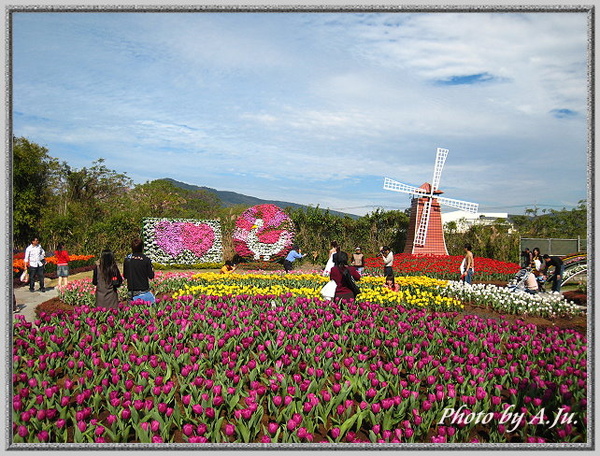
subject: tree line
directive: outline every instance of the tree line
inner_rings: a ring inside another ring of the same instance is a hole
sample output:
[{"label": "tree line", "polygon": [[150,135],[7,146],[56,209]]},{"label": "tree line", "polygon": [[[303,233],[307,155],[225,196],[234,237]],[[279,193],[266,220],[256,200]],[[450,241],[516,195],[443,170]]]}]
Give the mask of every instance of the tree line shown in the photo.
[{"label": "tree line", "polygon": [[[108,247],[121,257],[128,253],[131,239],[141,234],[142,220],[148,217],[206,219],[219,219],[223,232],[224,258],[234,257],[232,237],[236,219],[248,207],[244,206],[224,207],[217,196],[205,190],[192,190],[182,189],[163,179],[136,184],[127,175],[107,168],[100,157],[88,167],[77,169],[51,156],[46,148],[23,137],[14,137],[13,142],[12,190],[13,212],[13,249],[23,250],[33,237],[39,237],[46,250],[51,251],[62,241],[72,253],[98,255],[101,250]],[[381,245],[389,245],[395,253],[403,251],[408,228],[410,209],[386,211],[379,209],[358,218],[330,214],[329,210],[311,206],[306,208],[284,208],[296,226],[296,241],[315,263],[325,263],[331,240],[335,240],[349,252],[359,245],[367,256],[375,254]],[[461,255],[463,245],[467,242],[471,244],[476,255],[506,261],[515,261],[519,256],[519,237],[585,237],[587,232],[587,208],[584,200],[575,209],[542,211],[528,209],[524,215],[512,217],[512,225],[503,220],[489,225],[473,225],[464,232],[452,221],[445,228],[447,247],[450,255]]]}]

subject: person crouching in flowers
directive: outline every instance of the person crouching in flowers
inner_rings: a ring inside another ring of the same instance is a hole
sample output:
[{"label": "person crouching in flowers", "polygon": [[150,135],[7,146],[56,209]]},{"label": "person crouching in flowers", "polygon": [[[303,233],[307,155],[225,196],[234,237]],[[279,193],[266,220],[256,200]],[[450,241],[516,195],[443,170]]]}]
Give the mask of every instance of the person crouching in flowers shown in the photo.
[{"label": "person crouching in flowers", "polygon": [[96,306],[103,308],[118,308],[118,295],[117,290],[124,281],[117,266],[113,252],[107,249],[101,253],[99,262],[94,266],[92,282],[96,287]]},{"label": "person crouching in flowers", "polygon": [[294,245],[291,250],[290,250],[283,263],[286,273],[289,273],[292,269],[293,268],[292,264],[296,259],[300,259],[306,256],[301,253],[301,249]]},{"label": "person crouching in flowers", "polygon": [[354,280],[358,281],[361,277],[355,267],[351,266],[347,266],[348,256],[346,252],[341,251],[333,255],[334,266],[331,270],[330,275],[330,279],[336,282],[335,300],[339,301],[351,299],[355,299],[355,295],[351,288],[347,275],[351,276]]},{"label": "person crouching in flowers", "polygon": [[392,291],[397,292],[401,289],[399,285],[395,283],[395,280],[393,276],[388,276],[386,277],[386,281],[384,284],[384,288],[386,288]]},{"label": "person crouching in flowers", "polygon": [[236,267],[231,260],[226,260],[224,265],[221,269],[220,272],[222,274],[228,274],[233,273],[234,270],[235,272]]}]

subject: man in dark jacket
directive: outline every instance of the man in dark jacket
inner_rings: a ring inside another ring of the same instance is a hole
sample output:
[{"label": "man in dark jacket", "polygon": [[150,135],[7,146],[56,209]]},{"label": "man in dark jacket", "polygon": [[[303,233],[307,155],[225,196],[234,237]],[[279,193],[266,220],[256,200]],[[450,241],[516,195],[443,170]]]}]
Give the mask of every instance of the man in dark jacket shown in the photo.
[{"label": "man in dark jacket", "polygon": [[126,256],[123,267],[123,275],[127,282],[130,300],[139,299],[151,302],[155,302],[155,297],[150,291],[149,280],[154,278],[154,272],[151,260],[147,256],[143,254],[143,241],[137,237],[131,242],[132,253]]},{"label": "man in dark jacket", "polygon": [[562,281],[564,274],[564,267],[563,262],[561,258],[556,256],[550,256],[546,253],[543,257],[545,264],[545,270],[548,271],[551,266],[554,266],[554,274],[547,281],[553,283],[552,287],[552,291],[560,292]]}]

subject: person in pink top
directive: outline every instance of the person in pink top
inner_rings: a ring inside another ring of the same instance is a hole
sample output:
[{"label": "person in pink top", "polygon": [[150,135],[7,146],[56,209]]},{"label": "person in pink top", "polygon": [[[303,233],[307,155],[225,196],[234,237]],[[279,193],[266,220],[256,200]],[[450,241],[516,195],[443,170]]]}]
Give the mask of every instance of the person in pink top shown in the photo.
[{"label": "person in pink top", "polygon": [[59,243],[55,252],[54,251],[57,264],[58,287],[66,286],[68,282],[69,270],[68,264],[69,262],[69,256],[68,252],[64,247],[64,243]]}]

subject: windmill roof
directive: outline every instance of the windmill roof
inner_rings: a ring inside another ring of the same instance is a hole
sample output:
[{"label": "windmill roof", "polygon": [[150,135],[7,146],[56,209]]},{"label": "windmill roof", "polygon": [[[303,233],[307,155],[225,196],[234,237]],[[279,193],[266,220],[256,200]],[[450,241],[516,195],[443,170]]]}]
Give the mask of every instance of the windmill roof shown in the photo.
[{"label": "windmill roof", "polygon": [[[431,193],[431,184],[427,182],[426,182],[419,187],[419,188],[424,189],[426,193]],[[438,189],[433,193],[436,195],[438,195],[444,193],[444,192]]]}]

